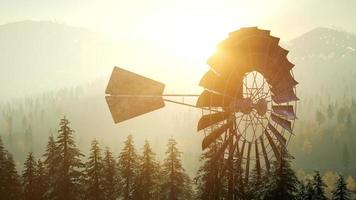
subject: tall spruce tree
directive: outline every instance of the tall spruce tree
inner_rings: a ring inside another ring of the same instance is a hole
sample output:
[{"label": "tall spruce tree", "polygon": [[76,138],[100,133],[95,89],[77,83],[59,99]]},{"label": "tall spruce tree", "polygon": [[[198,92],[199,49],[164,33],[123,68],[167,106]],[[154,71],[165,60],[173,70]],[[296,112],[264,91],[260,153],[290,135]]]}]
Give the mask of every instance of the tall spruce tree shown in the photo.
[{"label": "tall spruce tree", "polygon": [[103,162],[103,189],[105,200],[113,200],[117,199],[119,193],[119,189],[116,165],[115,159],[114,158],[108,147],[107,147],[104,153]]},{"label": "tall spruce tree", "polygon": [[91,200],[104,200],[103,190],[102,171],[103,167],[102,163],[101,150],[98,141],[94,139],[91,144],[91,146],[90,155],[86,164],[86,168],[85,172],[86,178],[86,199]]},{"label": "tall spruce tree", "polygon": [[204,163],[199,169],[195,178],[195,182],[197,183],[197,194],[196,198],[204,200],[213,200],[222,198],[226,197],[226,180],[224,177],[225,172],[224,161],[223,157],[216,158],[215,156],[218,150],[220,143],[213,143],[208,149],[208,150],[201,155],[200,161]]},{"label": "tall spruce tree", "polygon": [[18,200],[23,199],[22,192],[23,192],[20,181],[20,177],[17,172],[16,170],[15,163],[11,154],[7,153],[5,164],[5,168],[4,173],[5,171],[5,176],[3,177],[6,184],[4,189],[5,193],[1,198],[5,200]]},{"label": "tall spruce tree", "polygon": [[57,155],[54,163],[58,166],[58,170],[56,170],[54,190],[54,194],[57,200],[75,200],[80,198],[81,190],[80,179],[81,181],[82,174],[81,170],[84,166],[81,161],[80,157],[84,156],[79,150],[76,146],[75,142],[73,138],[73,130],[69,126],[70,122],[64,117],[64,118],[60,120],[60,128],[58,131],[59,134],[57,138],[56,145],[56,151]]},{"label": "tall spruce tree", "polygon": [[184,169],[181,163],[181,155],[182,153],[178,150],[177,146],[177,142],[171,138],[168,142],[167,146],[166,157],[163,163],[162,168],[163,181],[161,187],[161,191],[162,199],[173,200],[180,200],[185,198],[188,191],[184,190],[187,188],[186,184],[186,174]]},{"label": "tall spruce tree", "polygon": [[266,186],[265,184],[269,182],[270,176],[269,178],[270,174],[266,171],[259,169],[255,168],[251,173],[248,184],[245,184],[248,186],[244,188],[244,191],[240,191],[238,192],[243,194],[239,195],[238,194],[239,199],[255,199],[253,200],[263,199],[267,194],[268,190],[266,190]]},{"label": "tall spruce tree", "polygon": [[298,181],[297,186],[297,191],[296,195],[295,200],[309,200],[308,197],[307,187],[302,181]]},{"label": "tall spruce tree", "polygon": [[45,200],[47,199],[45,195],[48,187],[48,177],[46,173],[46,170],[42,161],[39,159],[37,163],[36,177],[35,181],[36,193],[37,200]]},{"label": "tall spruce tree", "polygon": [[36,162],[32,152],[30,152],[24,164],[24,170],[22,176],[23,184],[24,196],[24,200],[37,200],[38,198],[36,192]]},{"label": "tall spruce tree", "polygon": [[313,200],[314,194],[315,194],[312,182],[311,180],[308,180],[306,187],[306,196],[305,200]]},{"label": "tall spruce tree", "polygon": [[339,175],[339,180],[338,178],[337,184],[335,189],[332,193],[332,200],[350,200],[350,195],[351,195],[349,190],[348,189],[346,185],[346,183],[343,176],[341,175]]},{"label": "tall spruce tree", "polygon": [[19,177],[16,170],[14,161],[11,155],[5,148],[0,137],[0,195],[1,199],[8,200],[17,200],[22,199],[22,189],[21,184],[19,180]]},{"label": "tall spruce tree", "polygon": [[324,190],[326,186],[322,179],[322,178],[319,171],[315,171],[315,173],[313,177],[313,181],[312,184],[314,193],[313,198],[313,200],[325,200],[327,199],[325,195],[325,190]]},{"label": "tall spruce tree", "polygon": [[2,141],[1,136],[0,139],[0,196],[4,196],[5,195],[7,191],[5,189],[7,184],[5,180],[6,174],[7,176],[6,171],[7,153],[3,144]]},{"label": "tall spruce tree", "polygon": [[266,194],[265,199],[272,200],[282,200],[291,199],[289,200],[295,199],[295,196],[297,192],[297,188],[298,180],[295,174],[295,173],[291,167],[290,162],[292,158],[288,153],[285,149],[281,150],[281,156],[279,160],[274,162],[273,161],[273,165],[271,177],[268,186],[268,191]]},{"label": "tall spruce tree", "polygon": [[138,156],[135,149],[132,135],[129,135],[121,152],[119,156],[118,163],[118,169],[120,181],[120,186],[122,190],[121,195],[124,200],[129,200],[133,199],[133,197],[134,185],[137,174],[138,164],[139,164],[138,160]]},{"label": "tall spruce tree", "polygon": [[146,139],[143,149],[143,153],[139,160],[138,173],[138,175],[135,181],[134,198],[136,200],[146,200],[157,199],[158,194],[159,174],[160,168],[159,164],[156,160],[155,158],[155,154],[152,150],[150,146],[148,141]]},{"label": "tall spruce tree", "polygon": [[53,186],[55,185],[58,178],[58,166],[57,161],[59,160],[57,152],[57,146],[53,136],[51,135],[48,139],[48,141],[46,151],[44,155],[45,159],[44,162],[45,174],[47,181],[46,187],[45,190],[46,190],[45,195],[44,193],[46,199],[54,199],[54,188]]}]

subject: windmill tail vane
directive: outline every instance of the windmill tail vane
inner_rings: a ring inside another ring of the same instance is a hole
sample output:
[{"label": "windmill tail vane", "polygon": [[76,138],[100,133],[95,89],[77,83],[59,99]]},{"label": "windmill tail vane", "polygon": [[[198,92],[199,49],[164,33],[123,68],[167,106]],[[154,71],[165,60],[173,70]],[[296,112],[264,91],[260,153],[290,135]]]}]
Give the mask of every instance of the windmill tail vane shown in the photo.
[{"label": "windmill tail vane", "polygon": [[[296,119],[296,106],[299,99],[296,94],[296,87],[298,83],[294,78],[293,70],[294,66],[287,58],[288,51],[279,45],[279,38],[270,35],[270,31],[259,29],[255,27],[249,27],[240,29],[229,34],[229,36],[218,45],[218,50],[207,60],[210,68],[203,76],[199,84],[204,90],[200,95],[192,94],[164,94],[165,84],[128,71],[118,67],[114,68],[106,90],[106,100],[115,123],[119,123],[164,107],[166,102],[176,103],[202,109],[202,115],[197,126],[197,130],[205,132],[202,144],[203,151],[214,143],[219,143],[219,149],[216,154],[215,158],[238,159],[247,179],[249,175],[250,166],[254,163],[258,173],[263,169],[269,170],[271,159],[279,160],[281,156],[281,151],[285,149],[293,132],[294,123]],[[169,99],[176,96],[187,97],[198,97],[195,105]]]}]

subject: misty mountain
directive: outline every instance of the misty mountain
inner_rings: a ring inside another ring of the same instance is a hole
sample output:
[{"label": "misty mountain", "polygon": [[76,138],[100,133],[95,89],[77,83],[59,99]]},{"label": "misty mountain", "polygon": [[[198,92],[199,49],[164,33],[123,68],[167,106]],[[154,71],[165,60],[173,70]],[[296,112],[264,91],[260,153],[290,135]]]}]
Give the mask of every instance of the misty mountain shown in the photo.
[{"label": "misty mountain", "polygon": [[82,28],[72,27],[56,23],[41,21],[20,21],[22,22],[11,23],[0,26],[0,77],[1,83],[0,92],[5,100],[14,97],[20,97],[57,88],[69,87],[90,81],[107,73],[111,69],[114,64],[113,59],[119,55],[109,40],[102,35]]},{"label": "misty mountain", "polygon": [[[298,89],[302,95],[306,93],[308,95],[321,95],[325,98],[333,97],[337,97],[346,93],[355,93],[356,90],[350,87],[356,80],[356,34],[327,28],[316,28],[288,42],[286,47],[290,52],[289,57],[296,66],[294,70],[296,77],[300,84]],[[346,86],[348,88],[342,88]]]}]

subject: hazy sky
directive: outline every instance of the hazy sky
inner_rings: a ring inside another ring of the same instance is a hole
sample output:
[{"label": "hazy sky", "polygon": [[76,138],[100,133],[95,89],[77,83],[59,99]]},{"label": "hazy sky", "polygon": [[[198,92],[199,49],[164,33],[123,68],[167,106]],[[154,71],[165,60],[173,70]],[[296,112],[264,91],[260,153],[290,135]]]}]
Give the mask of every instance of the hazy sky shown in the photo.
[{"label": "hazy sky", "polygon": [[[181,28],[200,29],[198,28],[206,29],[208,22],[211,29],[217,26],[220,28],[223,24],[228,27],[226,29],[243,25],[256,25],[273,29],[273,31],[287,38],[295,36],[307,30],[317,26],[336,26],[351,31],[356,31],[356,0],[267,0],[263,1],[243,0],[219,0],[215,1],[203,0],[84,0],[63,0],[59,1],[49,0],[0,0],[1,24],[16,21],[29,19],[38,20],[51,20],[71,25],[87,27],[91,29],[103,32],[116,37],[130,37],[131,34],[141,30],[143,25],[164,26],[169,22],[184,23]],[[182,21],[174,21],[174,19],[184,17]],[[193,21],[184,21],[188,18]]]},{"label": "hazy sky", "polygon": [[[356,0],[266,0],[262,1],[246,0],[218,0],[214,1],[204,0],[64,0],[57,1],[52,0],[0,0],[1,24],[24,20],[49,20],[69,25],[83,27],[106,34],[117,41],[120,47],[128,52],[127,61],[122,60],[118,63],[124,66],[156,66],[164,73],[164,69],[173,76],[179,76],[189,70],[200,75],[207,69],[205,62],[207,58],[213,51],[217,43],[223,39],[230,32],[243,26],[258,26],[262,28],[272,30],[272,35],[279,37],[283,40],[288,40],[318,26],[335,27],[356,33]],[[151,74],[146,74],[153,76],[158,73],[150,67]],[[167,82],[172,77],[165,76]],[[170,72],[174,67],[175,73]]]}]

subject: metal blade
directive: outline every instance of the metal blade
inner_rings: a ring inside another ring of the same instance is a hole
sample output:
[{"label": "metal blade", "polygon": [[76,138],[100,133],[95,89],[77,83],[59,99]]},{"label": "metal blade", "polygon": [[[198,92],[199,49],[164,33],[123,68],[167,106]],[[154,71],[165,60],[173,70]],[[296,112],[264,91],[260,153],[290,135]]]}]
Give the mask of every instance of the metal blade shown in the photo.
[{"label": "metal blade", "polygon": [[273,112],[284,117],[285,118],[289,120],[293,120],[296,119],[296,116],[292,105],[275,105],[277,106],[272,106],[272,108]]},{"label": "metal blade", "polygon": [[233,138],[232,136],[229,136],[228,139],[225,140],[220,148],[215,154],[212,159],[214,161],[221,157],[224,153],[228,145]]},{"label": "metal blade", "polygon": [[280,117],[272,113],[271,115],[271,119],[275,122],[280,125],[285,129],[291,133],[292,133],[291,122]]},{"label": "metal blade", "polygon": [[197,130],[199,131],[209,126],[221,121],[228,119],[231,115],[231,113],[225,112],[217,112],[219,113],[215,113],[202,116],[199,121],[198,124]]},{"label": "metal blade", "polygon": [[164,90],[164,84],[159,82],[142,76],[118,67],[114,67],[112,74],[106,89],[106,94],[115,95],[162,95]]},{"label": "metal blade", "polygon": [[269,49],[267,59],[268,57],[267,63],[264,70],[265,72],[264,76],[267,80],[269,83],[277,77],[277,78],[280,77],[280,74],[288,70],[280,68],[282,67],[280,66],[287,62],[287,57],[288,51],[279,46],[274,46]]},{"label": "metal blade", "polygon": [[206,90],[204,90],[197,100],[196,106],[200,108],[205,107],[226,107],[231,104],[230,103],[232,100],[232,98],[227,96],[220,95]]},{"label": "metal blade", "polygon": [[276,76],[274,81],[273,79],[270,84],[272,85],[272,92],[275,94],[283,93],[286,90],[291,89],[299,83],[294,79],[290,73],[291,72],[286,72],[288,73],[283,73],[281,76],[277,77]]},{"label": "metal blade", "polygon": [[265,129],[265,134],[268,140],[270,145],[271,145],[272,149],[277,160],[278,162],[280,159],[280,153],[276,145],[273,140],[269,134],[270,133],[266,130]]},{"label": "metal blade", "polygon": [[265,162],[266,168],[269,173],[270,170],[270,164],[267,154],[263,139],[264,138],[260,137],[260,140],[263,154]]},{"label": "metal blade", "polygon": [[277,139],[280,143],[281,144],[285,146],[286,144],[286,140],[281,133],[277,132],[279,131],[269,123],[268,122],[268,127],[272,132]]},{"label": "metal blade", "polygon": [[243,90],[242,88],[243,82],[242,78],[243,76],[242,74],[238,74],[235,70],[228,74],[223,74],[219,75],[214,72],[215,71],[209,70],[203,77],[200,82],[199,85],[209,90],[232,97],[238,98],[242,98],[242,94]]},{"label": "metal blade", "polygon": [[247,62],[246,64],[247,60],[245,59],[238,59],[236,55],[237,55],[236,52],[220,50],[221,51],[216,52],[211,56],[209,57],[207,62],[211,68],[215,70],[217,73],[222,74],[228,74],[233,71],[233,69],[239,66],[246,66]]},{"label": "metal blade", "polygon": [[275,103],[280,104],[289,102],[294,101],[298,101],[299,99],[295,94],[293,90],[294,89],[291,89],[286,91],[281,94],[272,95],[272,99]]},{"label": "metal blade", "polygon": [[132,118],[161,108],[165,105],[162,97],[141,97],[119,96],[106,96],[106,100],[115,123],[118,123]]},{"label": "metal blade", "polygon": [[215,141],[225,132],[232,126],[232,122],[228,122],[230,123],[225,124],[213,131],[207,136],[203,139],[202,146],[202,150],[205,150],[211,143]]}]

